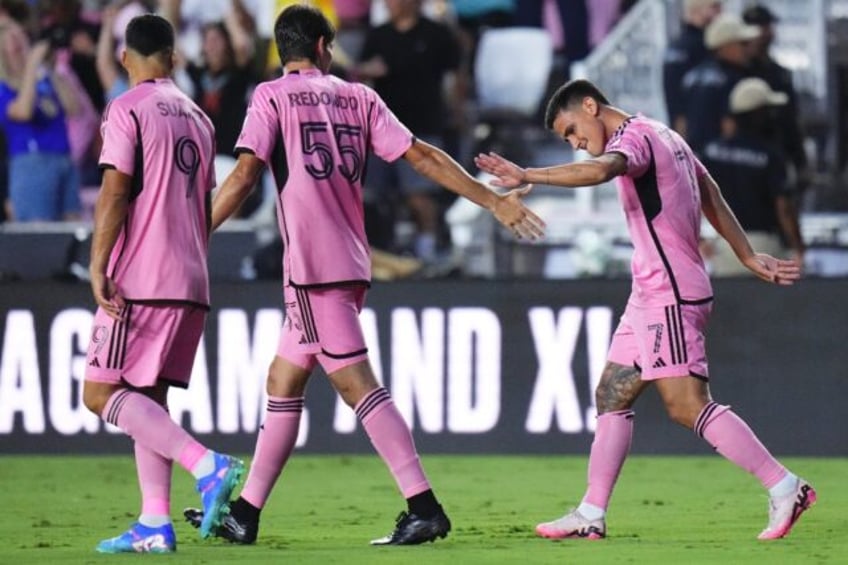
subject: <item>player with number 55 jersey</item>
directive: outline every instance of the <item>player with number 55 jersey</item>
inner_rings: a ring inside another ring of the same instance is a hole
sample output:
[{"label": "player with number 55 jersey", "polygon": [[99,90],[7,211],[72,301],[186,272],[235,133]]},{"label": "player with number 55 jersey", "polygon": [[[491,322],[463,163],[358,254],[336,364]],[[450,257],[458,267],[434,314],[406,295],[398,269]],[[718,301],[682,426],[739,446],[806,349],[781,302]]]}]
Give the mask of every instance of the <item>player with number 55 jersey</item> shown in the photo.
[{"label": "player with number 55 jersey", "polygon": [[314,67],[289,72],[277,80],[259,85],[255,90],[236,149],[237,153],[248,152],[267,163],[273,171],[278,191],[278,221],[284,243],[285,285],[310,286],[346,282],[368,283],[370,279],[370,253],[363,222],[362,188],[368,152],[372,151],[386,161],[394,161],[403,155],[413,143],[413,135],[391,112],[380,97],[370,88],[362,84],[345,82]]},{"label": "player with number 55 jersey", "polygon": [[[215,228],[234,212],[248,195],[267,165],[276,182],[279,225],[283,243],[283,296],[286,313],[276,356],[271,365],[267,382],[268,403],[247,482],[216,535],[241,543],[253,543],[257,538],[259,515],[297,440],[307,382],[318,363],[342,398],[355,412],[373,445],[389,469],[407,504],[392,533],[373,542],[377,544],[412,545],[445,537],[452,528],[425,475],[408,428],[387,390],[379,384],[368,361],[368,353],[359,317],[370,281],[370,248],[365,234],[362,188],[367,155],[370,151],[386,161],[406,158],[419,173],[483,207],[519,237],[536,238],[542,234],[543,222],[520,201],[529,187],[498,194],[468,174],[444,152],[415,138],[372,89],[328,75],[335,31],[329,21],[315,8],[296,3],[282,11],[275,24],[275,37],[284,72],[281,78],[257,86],[235,149],[238,154],[236,167],[223,183],[213,203],[212,224]],[[206,513],[188,508],[186,518],[200,526]]]}]

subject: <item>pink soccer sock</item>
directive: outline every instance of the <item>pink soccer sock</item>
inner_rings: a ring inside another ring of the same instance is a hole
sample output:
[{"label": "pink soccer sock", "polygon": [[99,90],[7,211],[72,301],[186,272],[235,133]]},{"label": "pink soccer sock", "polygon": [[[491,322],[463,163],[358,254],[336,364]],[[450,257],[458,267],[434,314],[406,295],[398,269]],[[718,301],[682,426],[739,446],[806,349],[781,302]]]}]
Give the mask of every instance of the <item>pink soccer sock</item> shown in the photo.
[{"label": "pink soccer sock", "polygon": [[787,471],[766,449],[746,423],[726,406],[711,401],[703,408],[694,425],[694,432],[708,441],[722,456],[757,477],[766,489],[770,488],[776,484],[786,475]]},{"label": "pink soccer sock", "polygon": [[588,468],[588,486],[582,502],[593,505],[605,510],[607,506],[621,469],[630,449],[632,437],[634,412],[630,410],[602,413],[597,419],[597,426],[590,453]]},{"label": "pink soccer sock", "polygon": [[240,496],[257,508],[263,507],[295,445],[304,404],[304,397],[290,398],[268,397],[265,420],[260,429],[248,477]]},{"label": "pink soccer sock", "polygon": [[162,406],[143,394],[126,389],[120,389],[111,396],[104,407],[101,417],[107,422],[120,428],[138,443],[171,461],[176,461],[189,472],[208,450],[171,419],[168,413]]},{"label": "pink soccer sock", "polygon": [[160,516],[170,516],[170,493],[172,470],[172,461],[135,441],[135,458],[138,478],[142,499],[142,506],[141,513]]},{"label": "pink soccer sock", "polygon": [[421,465],[412,436],[406,423],[398,411],[386,389],[381,387],[374,390],[361,399],[354,409],[377,452],[389,468],[402,494],[406,499],[431,489]]}]

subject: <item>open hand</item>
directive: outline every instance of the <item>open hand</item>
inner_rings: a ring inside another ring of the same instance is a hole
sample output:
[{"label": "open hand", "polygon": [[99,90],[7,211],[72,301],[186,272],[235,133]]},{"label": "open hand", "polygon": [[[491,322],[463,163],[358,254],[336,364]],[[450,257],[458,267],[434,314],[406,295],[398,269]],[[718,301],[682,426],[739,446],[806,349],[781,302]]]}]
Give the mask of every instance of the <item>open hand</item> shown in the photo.
[{"label": "open hand", "polygon": [[493,210],[494,217],[512,232],[517,238],[535,240],[543,237],[545,224],[542,220],[520,200],[531,191],[531,185],[522,188],[512,190],[498,197],[498,202]]},{"label": "open hand", "polygon": [[483,171],[498,178],[490,183],[494,186],[505,188],[516,188],[526,183],[525,177],[526,173],[525,169],[508,160],[496,153],[492,152],[486,154],[482,153],[475,157],[474,161],[478,168]]},{"label": "open hand", "polygon": [[793,260],[786,260],[778,259],[766,254],[757,253],[744,263],[746,267],[757,275],[762,280],[783,286],[788,286],[793,284],[801,278],[801,266]]}]

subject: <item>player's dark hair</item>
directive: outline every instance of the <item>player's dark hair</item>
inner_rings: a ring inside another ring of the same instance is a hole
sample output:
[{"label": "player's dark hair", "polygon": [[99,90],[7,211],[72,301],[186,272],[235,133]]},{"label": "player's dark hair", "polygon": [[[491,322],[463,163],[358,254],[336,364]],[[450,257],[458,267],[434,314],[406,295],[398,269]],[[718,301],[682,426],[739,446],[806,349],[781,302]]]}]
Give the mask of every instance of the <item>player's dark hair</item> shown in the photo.
[{"label": "player's dark hair", "polygon": [[316,49],[319,39],[323,37],[325,45],[329,45],[335,38],[335,30],[333,26],[320,10],[311,6],[299,4],[294,4],[283,10],[277,19],[274,28],[276,44],[282,65],[284,65],[291,61],[305,59],[317,64],[317,54]]},{"label": "player's dark hair", "polygon": [[609,105],[609,101],[599,88],[589,81],[584,79],[576,79],[568,82],[561,86],[557,90],[551,97],[547,105],[545,116],[545,125],[547,129],[553,129],[553,124],[559,112],[572,106],[581,104],[583,99],[588,96],[594,99],[600,104]]},{"label": "player's dark hair", "polygon": [[146,57],[156,54],[165,54],[169,55],[174,51],[175,39],[173,27],[165,18],[154,14],[145,14],[134,17],[129,23],[125,33],[125,43],[126,47]]}]

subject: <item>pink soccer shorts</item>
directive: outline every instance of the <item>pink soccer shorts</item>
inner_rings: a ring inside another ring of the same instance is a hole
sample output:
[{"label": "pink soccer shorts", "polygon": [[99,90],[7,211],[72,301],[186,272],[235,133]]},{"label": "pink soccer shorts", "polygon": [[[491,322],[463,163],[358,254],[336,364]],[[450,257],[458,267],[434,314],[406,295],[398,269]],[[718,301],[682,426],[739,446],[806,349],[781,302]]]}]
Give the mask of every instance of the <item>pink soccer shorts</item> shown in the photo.
[{"label": "pink soccer shorts", "polygon": [[692,305],[672,305],[657,307],[638,307],[628,304],[613,336],[608,355],[608,361],[621,365],[637,367],[641,372],[642,380],[649,380],[670,377],[693,376],[704,380],[708,379],[708,367],[705,345],[705,332],[712,307],[712,302],[704,304]]},{"label": "pink soccer shorts", "polygon": [[308,289],[286,286],[284,290],[285,317],[278,348],[278,355],[296,365],[308,370],[313,369],[318,362],[328,375],[345,367],[367,359],[367,349],[359,318],[367,290],[363,285],[351,286]]},{"label": "pink soccer shorts", "polygon": [[203,307],[189,305],[165,306],[130,303],[124,308],[122,320],[118,321],[110,317],[100,308],[96,311],[87,355],[85,379],[90,381],[129,385],[136,388],[151,387],[162,381],[181,388],[188,387],[196,352],[205,325],[206,311]]}]

